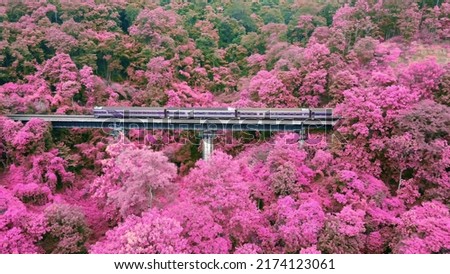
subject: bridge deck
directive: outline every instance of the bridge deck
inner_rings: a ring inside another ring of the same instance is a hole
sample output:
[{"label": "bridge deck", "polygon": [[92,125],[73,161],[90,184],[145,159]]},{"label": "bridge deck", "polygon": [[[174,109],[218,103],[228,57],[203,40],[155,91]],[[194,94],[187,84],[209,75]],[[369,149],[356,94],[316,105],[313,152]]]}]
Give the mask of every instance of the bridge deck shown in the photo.
[{"label": "bridge deck", "polygon": [[333,127],[339,119],[338,117],[333,117],[325,119],[286,120],[252,119],[217,119],[213,118],[209,119],[176,119],[172,118],[158,119],[142,119],[130,118],[126,119],[114,118],[96,118],[91,115],[56,115],[15,114],[6,116],[17,121],[27,122],[33,118],[41,119],[52,123],[53,128],[101,128],[106,129],[110,128],[139,129],[157,129],[180,130],[197,130],[201,131],[210,130],[255,131],[299,131],[306,128],[328,129]]}]

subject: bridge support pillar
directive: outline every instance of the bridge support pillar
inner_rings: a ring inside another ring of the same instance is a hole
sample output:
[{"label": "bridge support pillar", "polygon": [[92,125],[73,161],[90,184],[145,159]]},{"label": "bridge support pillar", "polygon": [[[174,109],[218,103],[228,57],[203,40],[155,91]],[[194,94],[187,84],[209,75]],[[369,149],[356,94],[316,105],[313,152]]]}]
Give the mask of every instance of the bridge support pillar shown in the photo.
[{"label": "bridge support pillar", "polygon": [[307,141],[307,137],[306,133],[305,128],[303,128],[298,132],[299,136],[298,143],[298,147],[301,149],[303,146],[305,142],[306,139]]},{"label": "bridge support pillar", "polygon": [[206,161],[210,158],[213,152],[213,141],[215,136],[214,132],[210,131],[204,131],[202,136],[203,154],[203,159]]},{"label": "bridge support pillar", "polygon": [[117,139],[120,135],[121,134],[123,134],[125,138],[126,137],[128,136],[129,130],[128,128],[124,128],[123,126],[114,125],[113,129],[112,127],[111,135],[115,138]]}]

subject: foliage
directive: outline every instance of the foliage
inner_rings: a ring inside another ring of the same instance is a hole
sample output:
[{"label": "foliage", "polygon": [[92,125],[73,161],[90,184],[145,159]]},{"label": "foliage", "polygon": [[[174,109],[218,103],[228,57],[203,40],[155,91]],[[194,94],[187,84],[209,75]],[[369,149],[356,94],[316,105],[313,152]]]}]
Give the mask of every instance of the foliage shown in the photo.
[{"label": "foliage", "polygon": [[93,194],[105,208],[116,208],[123,219],[132,214],[137,215],[151,207],[154,201],[154,196],[171,185],[172,181],[176,174],[176,166],[168,162],[167,158],[160,152],[156,152],[146,149],[140,149],[132,145],[125,145],[118,143],[109,146],[106,150],[112,158],[103,161],[103,175],[95,180],[92,185]]},{"label": "foliage", "polygon": [[107,253],[118,254],[128,253],[137,254],[162,254],[185,253],[187,248],[187,243],[181,236],[182,228],[176,220],[163,216],[155,210],[150,210],[139,217],[132,215],[127,218],[124,222],[114,229],[107,232],[104,239],[91,247],[91,252],[103,254]]},{"label": "foliage", "polygon": [[46,234],[44,236],[41,243],[44,249],[48,253],[60,253],[64,254],[71,253],[85,253],[86,249],[84,245],[88,238],[90,232],[87,226],[83,212],[79,209],[70,205],[60,204],[54,204],[45,209],[44,216],[46,222],[47,228]]}]

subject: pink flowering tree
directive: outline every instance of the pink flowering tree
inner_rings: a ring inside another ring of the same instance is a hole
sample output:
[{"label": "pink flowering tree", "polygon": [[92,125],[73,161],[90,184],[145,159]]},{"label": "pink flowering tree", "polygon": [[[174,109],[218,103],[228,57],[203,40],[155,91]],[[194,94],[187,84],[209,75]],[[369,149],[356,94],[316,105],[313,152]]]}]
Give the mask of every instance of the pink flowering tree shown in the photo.
[{"label": "pink flowering tree", "polygon": [[49,47],[54,49],[58,52],[60,52],[69,53],[70,51],[78,46],[78,42],[74,37],[55,27],[52,27],[47,30],[45,34],[45,38],[46,42]]},{"label": "pink flowering tree", "polygon": [[348,46],[349,41],[347,41],[343,32],[340,28],[330,27],[326,27],[322,26],[316,28],[312,34],[311,39],[310,37],[310,42],[313,42],[326,45],[329,49],[331,53],[346,53]]},{"label": "pink flowering tree", "polygon": [[309,194],[313,185],[311,184],[314,173],[306,164],[307,153],[303,150],[299,149],[298,138],[295,134],[285,134],[287,135],[277,137],[273,143],[267,143],[245,150],[239,157],[243,162],[247,164],[250,170],[247,174],[250,178],[254,178],[250,181],[250,188],[252,197],[258,201],[258,204],[266,206],[276,202],[277,197],[289,196],[296,197],[304,194],[306,198]]},{"label": "pink flowering tree", "polygon": [[141,217],[133,215],[129,216],[125,221],[112,230],[108,231],[103,239],[99,241],[90,248],[90,253],[105,254],[124,254],[128,253],[135,254],[167,254],[188,253],[188,247],[187,242],[181,235],[183,229],[177,221],[171,218],[163,216],[156,210],[151,210],[143,213]]},{"label": "pink flowering tree", "polygon": [[0,111],[8,113],[46,113],[51,111],[50,105],[53,99],[50,89],[44,80],[33,75],[31,75],[26,77],[26,83],[14,83],[10,82],[0,86]]},{"label": "pink flowering tree", "polygon": [[248,244],[244,244],[241,246],[237,247],[234,253],[235,254],[262,254],[262,249],[258,246],[254,244],[250,244],[246,243]]},{"label": "pink flowering tree", "polygon": [[397,253],[427,254],[432,253],[447,253],[450,248],[450,216],[448,207],[439,202],[433,201],[431,202],[426,202],[419,206],[417,206],[401,215],[401,223],[396,229],[396,235],[397,241],[391,243],[394,252]]},{"label": "pink flowering tree", "polygon": [[324,19],[324,18],[318,16],[306,15],[300,15],[297,21],[297,25],[293,28],[290,34],[292,40],[296,39],[294,40],[300,41],[304,44],[306,44],[314,30],[317,26],[323,25],[325,24]]},{"label": "pink flowering tree", "polygon": [[249,182],[249,178],[242,175],[248,174],[238,161],[233,161],[231,157],[222,152],[216,152],[209,161],[199,161],[196,166],[183,180],[181,195],[191,200],[193,204],[200,206],[204,206],[210,210],[213,215],[214,221],[222,227],[226,236],[231,240],[234,246],[238,246],[241,244],[251,242],[259,246],[265,246],[269,249],[273,244],[273,236],[271,232],[268,228],[268,224],[258,210],[255,203],[250,199]]},{"label": "pink flowering tree", "polygon": [[0,116],[0,145],[2,152],[2,163],[5,165],[11,161],[15,160],[15,152],[12,143],[16,134],[20,130],[22,126],[22,122],[16,122],[12,120],[2,116]]},{"label": "pink flowering tree", "polygon": [[353,210],[350,206],[346,206],[339,212],[334,214],[332,213],[327,214],[324,228],[321,232],[321,234],[318,240],[318,246],[321,251],[325,253],[335,254],[350,253],[362,253],[364,249],[365,237],[364,233],[366,230],[364,224],[364,218],[365,212],[362,210]]},{"label": "pink flowering tree", "polygon": [[41,249],[36,244],[42,237],[46,230],[42,214],[34,213],[27,210],[24,204],[12,195],[10,191],[1,186],[0,187],[0,243],[1,241],[0,250],[0,254],[23,253],[40,253]]},{"label": "pink flowering tree", "polygon": [[404,187],[408,188],[408,184],[413,184],[409,186],[414,188],[416,193],[419,191],[423,193],[422,196],[444,201],[448,201],[449,177],[447,168],[449,163],[450,141],[449,123],[450,125],[449,107],[438,104],[430,100],[425,100],[413,106],[410,110],[402,111],[399,116],[395,119],[395,136],[387,142],[388,147],[387,152],[390,159],[385,170],[389,170],[388,167],[397,166],[396,175],[398,175],[398,190],[400,190]]},{"label": "pink flowering tree", "polygon": [[337,10],[333,17],[333,27],[342,31],[350,45],[354,44],[359,38],[370,35],[374,34],[376,30],[376,26],[371,20],[370,16],[367,16],[367,12],[369,11],[369,7],[367,1],[358,1],[358,5],[350,6],[347,4]]},{"label": "pink flowering tree", "polygon": [[186,84],[188,83],[183,82],[178,84],[173,83],[173,89],[167,90],[166,93],[168,99],[166,105],[166,106],[171,107],[203,107],[212,106],[215,104],[214,100],[214,96],[209,92],[200,90],[196,88],[192,88]]},{"label": "pink flowering tree", "polygon": [[81,86],[78,80],[78,71],[75,65],[68,54],[57,54],[56,56],[46,62],[38,74],[48,80],[51,89],[54,90],[53,95],[52,106],[57,107],[62,105],[67,106],[72,106],[72,100],[75,94],[79,93]]},{"label": "pink flowering tree", "polygon": [[293,95],[286,87],[281,80],[280,80],[271,72],[266,71],[262,70],[264,71],[259,71],[257,75],[252,78],[249,84],[248,88],[246,92],[251,100],[255,101],[260,102],[268,107],[274,107],[282,105],[288,107],[295,107],[297,104],[297,99]]},{"label": "pink flowering tree", "polygon": [[276,230],[276,234],[280,243],[282,253],[297,253],[303,248],[307,248],[317,244],[320,231],[323,229],[325,220],[325,214],[319,203],[313,200],[301,202],[297,202],[289,196],[281,198],[269,209],[265,211],[267,215]]},{"label": "pink flowering tree", "polygon": [[68,170],[68,164],[65,159],[60,157],[58,149],[53,149],[53,142],[49,130],[49,124],[39,119],[33,119],[23,126],[19,123],[6,119],[2,119],[1,135],[6,155],[6,163],[11,163],[6,170],[4,177],[6,180],[2,185],[8,186],[21,201],[27,204],[36,205],[44,205],[53,200],[53,195],[59,192],[65,188],[72,185],[74,178],[74,174]]},{"label": "pink flowering tree", "polygon": [[46,224],[46,231],[40,244],[47,253],[59,253],[63,254],[78,253],[86,253],[86,249],[85,244],[90,234],[90,230],[87,225],[83,212],[77,207],[65,204],[57,204],[55,203],[45,209],[44,213],[44,217]]},{"label": "pink flowering tree", "polygon": [[422,99],[432,99],[433,93],[437,91],[440,80],[444,73],[444,69],[435,60],[431,59],[426,59],[428,60],[418,62],[414,62],[410,63],[408,67],[404,69],[401,73],[399,79],[402,84],[411,88],[411,90],[419,94]]},{"label": "pink flowering tree", "polygon": [[[79,71],[80,81],[82,85],[82,89],[80,94],[85,107],[89,109],[89,113],[92,108],[97,105],[116,105],[120,95],[121,94],[105,81],[101,78],[95,75],[92,67],[84,65]],[[121,85],[115,85],[115,87],[121,88]],[[122,92],[122,96],[127,97],[127,95]]]},{"label": "pink flowering tree", "polygon": [[431,38],[434,40],[440,40],[440,39],[444,40],[450,38],[450,22],[448,18],[450,14],[450,3],[446,2],[439,5],[434,5],[433,7],[429,7],[426,11],[424,17],[423,26],[423,30],[425,30],[427,34],[431,34]]},{"label": "pink flowering tree", "polygon": [[439,90],[437,90],[434,94],[435,100],[439,103],[444,104],[448,106],[450,105],[450,65],[446,65],[444,68],[444,72],[441,78],[441,80],[439,86]]},{"label": "pink flowering tree", "polygon": [[323,44],[310,43],[307,48],[303,51],[302,60],[303,65],[300,70],[301,83],[298,91],[298,95],[302,104],[311,107],[316,107],[321,103],[321,99],[325,96],[328,73],[327,69],[329,61],[328,56],[330,53],[329,49]]},{"label": "pink flowering tree", "polygon": [[43,184],[47,186],[53,193],[55,193],[71,185],[74,179],[74,174],[67,170],[67,162],[62,158],[58,156],[58,149],[52,149],[50,151],[36,155],[31,156],[27,158],[27,162],[21,165],[11,165],[9,168],[8,178],[11,184],[24,184],[34,183],[38,185]]},{"label": "pink flowering tree", "polygon": [[103,161],[103,175],[95,180],[92,185],[93,197],[99,199],[99,204],[106,209],[111,208],[112,214],[117,210],[122,219],[131,214],[139,214],[152,206],[156,195],[171,186],[177,170],[175,165],[168,162],[168,159],[160,152],[155,152],[143,148],[141,149],[131,144],[128,145],[120,143],[108,146],[107,151],[111,158],[107,159]]},{"label": "pink flowering tree", "polygon": [[14,147],[17,161],[20,159],[19,155],[39,154],[44,152],[52,142],[52,138],[50,134],[50,127],[49,123],[39,119],[34,118],[29,121],[19,130],[13,135],[8,136],[8,139],[10,139],[10,146]]},{"label": "pink flowering tree", "polygon": [[140,12],[134,23],[129,29],[130,35],[135,37],[144,43],[147,44],[155,49],[161,49],[164,47],[175,46],[175,42],[182,42],[179,40],[184,38],[185,32],[179,25],[179,16],[173,11],[169,11],[165,10],[161,7],[152,10],[148,9],[145,9]]},{"label": "pink flowering tree", "polygon": [[345,166],[349,167],[354,164],[367,170],[371,173],[376,176],[380,174],[380,159],[376,155],[383,147],[383,141],[393,128],[394,117],[402,110],[408,108],[419,100],[418,94],[403,86],[390,86],[385,88],[354,88],[344,92],[344,101],[336,107],[336,112],[344,118],[341,125],[337,130],[341,132],[346,138],[345,146],[340,155],[341,159],[345,161]]},{"label": "pink flowering tree", "polygon": [[184,202],[180,202],[168,207],[163,213],[163,215],[174,219],[179,222],[183,229],[181,233],[182,237],[186,240],[191,253],[200,254],[215,254],[228,253],[231,248],[231,243],[230,239],[224,236],[224,231],[221,225],[215,222],[213,213],[211,211],[207,206],[198,206],[188,201]]},{"label": "pink flowering tree", "polygon": [[410,40],[418,33],[421,20],[422,20],[422,14],[419,9],[418,5],[416,3],[412,3],[410,7],[400,13],[400,17],[398,21],[398,25],[399,29],[403,36],[406,40]]}]

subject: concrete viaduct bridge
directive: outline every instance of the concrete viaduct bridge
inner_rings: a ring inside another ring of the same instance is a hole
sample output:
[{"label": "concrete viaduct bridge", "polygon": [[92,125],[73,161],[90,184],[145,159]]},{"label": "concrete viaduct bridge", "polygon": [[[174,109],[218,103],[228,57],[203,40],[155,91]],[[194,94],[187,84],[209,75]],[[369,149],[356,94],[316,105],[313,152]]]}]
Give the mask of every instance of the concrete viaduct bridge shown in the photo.
[{"label": "concrete viaduct bridge", "polygon": [[[244,131],[253,132],[257,131],[264,132],[279,132],[281,131],[298,133],[300,137],[298,142],[302,143],[306,140],[307,132],[312,129],[317,130],[332,130],[334,125],[338,122],[339,118],[332,115],[318,119],[232,119],[204,118],[149,118],[145,119],[141,118],[100,118],[93,115],[73,115],[27,114],[14,114],[6,116],[15,121],[20,121],[25,123],[34,118],[40,119],[51,123],[53,128],[95,128],[110,129],[115,132],[120,131],[126,132],[131,129],[148,129],[171,130],[192,130],[202,132],[203,152],[203,157],[206,161],[212,153],[213,149],[213,139],[217,131]],[[328,109],[331,113],[333,109]]]}]

